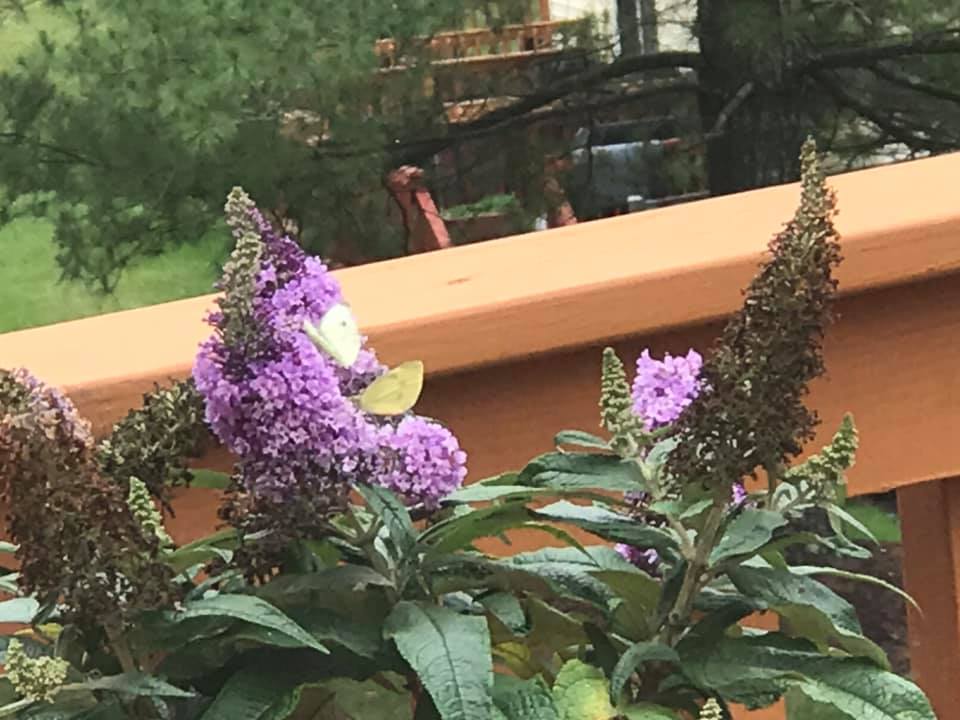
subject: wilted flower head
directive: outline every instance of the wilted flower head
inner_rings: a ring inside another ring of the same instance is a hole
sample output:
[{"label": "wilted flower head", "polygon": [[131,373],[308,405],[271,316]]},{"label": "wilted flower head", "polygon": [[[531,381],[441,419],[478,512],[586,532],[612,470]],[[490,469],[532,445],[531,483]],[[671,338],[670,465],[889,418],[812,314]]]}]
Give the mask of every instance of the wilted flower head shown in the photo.
[{"label": "wilted flower head", "polygon": [[748,287],[743,308],[729,321],[713,353],[702,366],[703,389],[678,420],[679,444],[669,457],[670,474],[683,479],[717,484],[727,487],[761,467],[775,470],[800,453],[804,442],[811,438],[817,417],[802,404],[808,383],[823,372],[821,341],[831,316],[830,305],[837,284],[831,273],[840,260],[838,236],[833,224],[835,197],[826,186],[813,141],[806,142],[802,152],[802,198],[794,219],[770,242],[771,257]]},{"label": "wilted flower head", "polygon": [[647,431],[674,422],[697,395],[700,389],[699,375],[703,362],[699,353],[692,349],[684,356],[673,356],[667,353],[662,361],[651,358],[649,350],[644,350],[637,362],[637,370],[632,389],[633,410],[643,421]]},{"label": "wilted flower head", "polygon": [[152,495],[167,504],[168,488],[188,484],[192,477],[186,463],[186,458],[197,455],[208,435],[205,424],[202,399],[191,380],[185,380],[144,395],[143,407],[131,411],[115,425],[110,435],[97,445],[97,458],[101,473],[122,483],[133,477],[144,483]]},{"label": "wilted flower head", "polygon": [[101,476],[88,423],[80,419],[73,404],[61,393],[21,370],[11,372],[0,370],[0,485],[9,513],[9,527],[21,565],[17,581],[24,592],[42,598],[60,598],[67,615],[85,623],[137,608],[153,608],[166,604],[174,594],[170,569],[156,560],[159,547],[156,536],[141,529],[126,502],[126,486]]}]

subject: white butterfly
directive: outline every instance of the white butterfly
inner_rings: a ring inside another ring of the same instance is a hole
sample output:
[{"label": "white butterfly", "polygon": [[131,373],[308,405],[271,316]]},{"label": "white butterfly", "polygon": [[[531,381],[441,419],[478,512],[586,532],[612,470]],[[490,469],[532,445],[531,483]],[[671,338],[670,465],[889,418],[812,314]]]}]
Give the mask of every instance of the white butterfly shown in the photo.
[{"label": "white butterfly", "polygon": [[339,364],[344,367],[351,367],[357,359],[362,345],[362,338],[356,321],[349,307],[343,303],[332,306],[324,315],[316,326],[308,320],[304,320],[303,328],[306,334],[317,347],[328,354]]}]

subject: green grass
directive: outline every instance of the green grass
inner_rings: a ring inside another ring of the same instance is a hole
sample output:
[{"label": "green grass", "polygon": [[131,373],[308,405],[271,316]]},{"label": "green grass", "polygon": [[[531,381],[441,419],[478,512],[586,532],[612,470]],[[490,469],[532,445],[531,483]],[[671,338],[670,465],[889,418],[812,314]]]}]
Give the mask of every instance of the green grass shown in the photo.
[{"label": "green grass", "polygon": [[209,293],[219,273],[219,265],[229,251],[229,239],[224,234],[210,233],[197,242],[171,249],[164,254],[139,260],[123,275],[114,293],[106,296],[77,282],[59,281],[59,269],[55,259],[56,249],[52,242],[52,227],[45,220],[21,219],[0,228],[0,333]]}]

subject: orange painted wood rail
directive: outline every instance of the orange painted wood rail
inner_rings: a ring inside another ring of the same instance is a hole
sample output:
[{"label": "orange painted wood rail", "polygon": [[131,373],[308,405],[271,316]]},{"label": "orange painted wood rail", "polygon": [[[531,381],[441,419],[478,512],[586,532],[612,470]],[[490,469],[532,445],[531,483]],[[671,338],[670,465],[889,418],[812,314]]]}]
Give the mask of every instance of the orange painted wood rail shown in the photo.
[{"label": "orange painted wood rail", "polygon": [[[612,342],[630,359],[648,346],[656,353],[709,347],[724,317],[736,309],[770,238],[792,214],[798,199],[798,186],[783,186],[342,270],[336,273],[373,345],[388,364],[420,357],[429,373],[420,410],[451,425],[469,453],[472,479],[513,468],[550,447],[554,431],[564,428],[596,429],[600,348]],[[960,394],[960,200],[956,192],[960,163],[958,154],[837,176],[831,182],[838,192],[845,261],[840,270],[839,318],[826,339],[827,376],[815,384],[810,400],[824,421],[818,444],[827,440],[846,410],[854,413],[863,440],[858,462],[850,477],[853,494],[898,489],[903,512],[906,584],[925,610],[909,617],[914,675],[932,698],[939,716],[948,719],[960,704]],[[209,334],[201,318],[212,303],[209,296],[0,336],[0,367],[27,366],[46,381],[65,387],[99,432],[108,428],[155,383],[188,374],[197,343]],[[172,531],[179,540],[198,536],[213,527],[216,495],[192,490],[180,499]],[[538,536],[518,539],[511,552],[542,542]],[[779,709],[749,717],[783,718]]]}]

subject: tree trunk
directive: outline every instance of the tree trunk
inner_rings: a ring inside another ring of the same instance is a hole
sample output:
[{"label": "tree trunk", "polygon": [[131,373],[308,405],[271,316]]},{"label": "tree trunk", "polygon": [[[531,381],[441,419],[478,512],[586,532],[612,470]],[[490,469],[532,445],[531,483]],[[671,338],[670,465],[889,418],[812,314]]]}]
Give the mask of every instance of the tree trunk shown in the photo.
[{"label": "tree trunk", "polygon": [[[794,180],[799,174],[798,154],[806,131],[799,88],[785,81],[783,54],[785,47],[778,4],[767,0],[698,0],[698,29],[702,60],[699,100],[702,130],[707,136],[707,176],[711,195],[722,195]],[[742,27],[743,18],[750,18],[749,31]]]},{"label": "tree trunk", "polygon": [[658,12],[656,4],[656,0],[639,0],[640,14],[640,20],[642,43],[642,52],[645,54],[651,54],[659,52],[658,21]]},{"label": "tree trunk", "polygon": [[617,22],[620,44],[621,56],[638,55],[642,51],[639,21],[637,10],[637,0],[617,0]]}]

